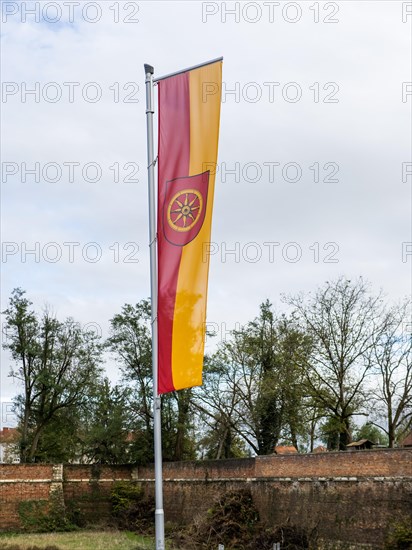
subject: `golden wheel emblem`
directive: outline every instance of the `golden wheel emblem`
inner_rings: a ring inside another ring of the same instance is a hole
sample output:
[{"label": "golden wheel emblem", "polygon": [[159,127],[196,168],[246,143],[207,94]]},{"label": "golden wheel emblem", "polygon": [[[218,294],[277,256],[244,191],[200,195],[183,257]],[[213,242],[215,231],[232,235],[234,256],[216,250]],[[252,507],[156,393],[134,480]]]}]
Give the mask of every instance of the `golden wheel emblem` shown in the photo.
[{"label": "golden wheel emblem", "polygon": [[167,219],[171,228],[179,232],[185,232],[190,230],[198,221],[203,208],[203,199],[201,194],[195,189],[188,189],[178,192],[173,196],[169,203],[167,211]]}]

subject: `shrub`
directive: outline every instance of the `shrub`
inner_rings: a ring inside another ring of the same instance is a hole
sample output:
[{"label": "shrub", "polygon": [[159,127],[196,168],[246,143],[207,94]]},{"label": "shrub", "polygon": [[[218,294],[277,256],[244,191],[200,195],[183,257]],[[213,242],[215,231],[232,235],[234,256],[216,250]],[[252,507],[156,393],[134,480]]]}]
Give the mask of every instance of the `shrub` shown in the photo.
[{"label": "shrub", "polygon": [[72,531],[74,527],[68,520],[65,514],[65,510],[60,506],[55,506],[53,501],[49,502],[45,500],[31,500],[20,502],[18,508],[19,516],[24,530],[32,532]]},{"label": "shrub", "polygon": [[412,527],[410,523],[406,520],[403,521],[395,524],[390,528],[387,538],[385,548],[387,550],[412,550]]},{"label": "shrub", "polygon": [[132,530],[141,533],[148,533],[153,531],[153,527],[155,512],[155,506],[153,497],[146,497],[141,486],[135,483],[120,482],[114,485],[111,495],[112,515],[117,525],[120,529]]}]

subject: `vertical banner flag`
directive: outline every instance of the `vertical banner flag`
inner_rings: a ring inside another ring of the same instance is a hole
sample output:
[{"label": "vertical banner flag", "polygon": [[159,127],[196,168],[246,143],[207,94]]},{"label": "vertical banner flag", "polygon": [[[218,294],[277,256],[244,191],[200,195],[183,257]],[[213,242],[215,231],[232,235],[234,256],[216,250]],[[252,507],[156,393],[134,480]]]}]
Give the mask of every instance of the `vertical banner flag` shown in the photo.
[{"label": "vertical banner flag", "polygon": [[157,225],[158,259],[158,392],[165,393],[202,384],[202,380],[209,258],[207,252],[210,240],[219,129],[221,96],[222,64],[221,60],[158,80],[159,126],[158,163],[158,221]]}]

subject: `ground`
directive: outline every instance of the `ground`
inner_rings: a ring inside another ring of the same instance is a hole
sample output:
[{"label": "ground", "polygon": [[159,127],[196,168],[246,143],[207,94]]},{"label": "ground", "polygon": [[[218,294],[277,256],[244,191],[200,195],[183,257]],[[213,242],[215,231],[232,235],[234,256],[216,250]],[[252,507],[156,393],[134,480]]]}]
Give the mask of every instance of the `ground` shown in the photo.
[{"label": "ground", "polygon": [[142,537],[129,532],[107,531],[82,531],[80,532],[36,534],[0,534],[0,550],[25,550],[31,546],[37,546],[38,550],[42,550],[48,546],[54,545],[56,550],[139,550],[152,549],[154,544],[152,537]]}]

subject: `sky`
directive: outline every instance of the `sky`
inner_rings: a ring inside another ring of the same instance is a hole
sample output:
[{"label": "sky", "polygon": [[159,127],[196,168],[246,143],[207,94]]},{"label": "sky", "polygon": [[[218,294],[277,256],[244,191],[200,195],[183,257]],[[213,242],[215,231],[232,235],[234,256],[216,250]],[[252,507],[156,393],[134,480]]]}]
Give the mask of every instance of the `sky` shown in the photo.
[{"label": "sky", "polygon": [[[222,107],[211,248],[207,323],[217,334],[206,342],[210,351],[228,332],[256,317],[260,303],[268,297],[278,312],[285,309],[280,295],[307,292],[339,276],[368,278],[375,292],[382,288],[391,303],[411,294],[412,252],[411,213],[411,107],[412,103],[411,50],[412,2],[391,1],[288,2],[106,1],[25,2],[1,0],[1,98],[1,312],[6,308],[11,291],[18,286],[26,290],[37,311],[49,304],[60,320],[69,317],[107,337],[110,320],[126,302],[134,304],[150,295],[148,236],[144,62],[155,66],[155,78],[223,55]],[[1,427],[15,423],[10,404],[20,387],[9,376],[11,361],[3,350],[0,371]],[[107,359],[107,375],[116,382],[120,371],[111,357]]]}]

